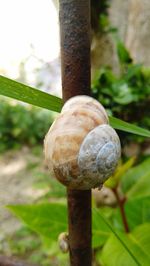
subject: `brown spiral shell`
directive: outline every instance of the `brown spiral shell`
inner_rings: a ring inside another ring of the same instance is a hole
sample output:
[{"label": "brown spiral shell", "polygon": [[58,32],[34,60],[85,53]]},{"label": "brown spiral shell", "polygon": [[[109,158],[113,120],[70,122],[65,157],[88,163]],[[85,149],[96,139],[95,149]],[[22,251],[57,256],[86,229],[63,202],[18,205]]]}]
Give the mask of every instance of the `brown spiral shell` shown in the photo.
[{"label": "brown spiral shell", "polygon": [[[87,144],[83,145],[85,142],[86,136],[89,136],[89,133],[96,129],[101,125],[108,124],[108,119],[106,111],[100,103],[92,98],[88,96],[76,96],[67,101],[63,108],[61,113],[52,125],[46,136],[44,143],[45,158],[48,166],[52,175],[53,175],[62,183],[71,189],[89,189],[93,187],[97,187],[107,178],[107,174],[99,173],[99,170],[96,172],[95,168],[92,168],[90,173],[89,165],[89,161],[93,159],[93,155],[84,156],[84,147],[87,147]],[[119,143],[118,138],[116,132],[115,134],[113,129],[112,131],[115,136],[113,136],[114,141],[117,141],[119,148]],[[104,136],[103,137],[101,148],[106,142]],[[116,160],[117,161],[120,154],[118,151]],[[101,139],[99,140],[100,133],[97,138],[101,143]],[[111,175],[110,165],[108,171]],[[99,128],[103,131],[103,135],[106,130]],[[107,172],[107,168],[103,171]],[[95,151],[95,146],[92,150]],[[84,158],[88,159],[86,162]],[[111,146],[111,150],[114,151]],[[113,164],[111,162],[109,165]],[[114,164],[116,167],[116,162]],[[86,152],[87,155],[87,149]]]}]

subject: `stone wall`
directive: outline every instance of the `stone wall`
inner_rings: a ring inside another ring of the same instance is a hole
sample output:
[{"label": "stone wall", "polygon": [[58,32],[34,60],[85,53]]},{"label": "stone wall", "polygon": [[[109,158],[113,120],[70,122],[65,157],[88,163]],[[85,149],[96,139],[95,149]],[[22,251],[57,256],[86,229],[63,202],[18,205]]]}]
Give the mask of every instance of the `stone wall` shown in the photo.
[{"label": "stone wall", "polygon": [[[150,0],[125,0],[127,1],[119,0],[111,0],[110,4],[111,3],[109,11],[109,17],[111,26],[118,28],[118,32],[119,36],[123,41],[128,49],[135,63],[141,63],[146,66],[150,66],[150,29]],[[92,73],[101,66],[105,65],[109,65],[113,68],[115,72],[119,72],[118,66],[118,62],[115,49],[115,45],[113,39],[111,35],[93,34],[92,47]]]},{"label": "stone wall", "polygon": [[[128,49],[134,62],[143,64],[146,66],[150,66],[150,29],[150,0],[110,0],[109,17],[111,26],[118,28],[118,32],[120,37],[123,41]],[[92,75],[95,71],[95,70],[102,66],[107,65],[111,66],[115,72],[119,72],[118,65],[118,60],[116,54],[115,45],[111,34],[104,35],[106,34],[94,33],[92,31],[91,59],[92,57]],[[58,11],[58,0],[53,0],[53,1]]]}]

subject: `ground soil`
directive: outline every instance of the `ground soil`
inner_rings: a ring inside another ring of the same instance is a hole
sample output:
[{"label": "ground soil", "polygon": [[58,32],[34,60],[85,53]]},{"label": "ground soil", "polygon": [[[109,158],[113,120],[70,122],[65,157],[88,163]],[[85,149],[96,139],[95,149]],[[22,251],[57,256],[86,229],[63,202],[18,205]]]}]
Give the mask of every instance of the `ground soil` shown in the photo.
[{"label": "ground soil", "polygon": [[30,168],[38,166],[38,168],[44,168],[44,161],[42,151],[38,156],[33,154],[30,149],[26,147],[18,151],[10,151],[0,156],[0,240],[11,234],[20,227],[20,222],[7,210],[6,205],[13,204],[32,203],[41,195],[42,191],[37,189],[35,190],[33,185],[36,181],[36,177],[34,174],[35,172],[30,170],[32,169]]}]

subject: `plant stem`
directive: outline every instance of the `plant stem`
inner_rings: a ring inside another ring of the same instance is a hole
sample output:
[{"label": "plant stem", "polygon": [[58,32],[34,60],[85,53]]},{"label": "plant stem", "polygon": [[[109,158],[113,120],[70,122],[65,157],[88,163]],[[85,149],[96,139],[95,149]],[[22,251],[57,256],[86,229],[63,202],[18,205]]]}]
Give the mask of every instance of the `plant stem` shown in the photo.
[{"label": "plant stem", "polygon": [[[63,98],[64,102],[71,97],[78,95],[90,95],[90,81],[91,83],[90,68],[90,0],[59,0],[59,7],[60,30],[61,38],[61,62],[62,78]],[[78,190],[67,190],[68,204],[69,243],[70,261],[70,266],[92,266],[91,234],[91,190],[84,191]]]},{"label": "plant stem", "polygon": [[122,219],[122,220],[126,234],[127,233],[129,232],[129,228],[126,215],[125,212],[124,206],[125,200],[124,198],[120,198],[120,196],[116,187],[115,189],[114,187],[113,191],[115,195],[119,206]]}]

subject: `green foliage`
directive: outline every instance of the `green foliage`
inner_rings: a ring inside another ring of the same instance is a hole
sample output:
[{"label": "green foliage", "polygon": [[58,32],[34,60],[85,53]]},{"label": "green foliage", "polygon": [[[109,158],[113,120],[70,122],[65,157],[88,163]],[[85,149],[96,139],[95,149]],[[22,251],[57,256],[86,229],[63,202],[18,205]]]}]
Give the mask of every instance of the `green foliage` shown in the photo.
[{"label": "green foliage", "polygon": [[24,255],[25,253],[30,252],[38,248],[40,244],[41,241],[40,240],[30,229],[26,227],[23,227],[17,231],[15,235],[17,241],[16,241],[15,245],[13,244],[15,240],[13,236],[13,239],[9,239],[9,244],[13,253],[13,254],[17,255],[19,253],[20,255]]},{"label": "green foliage", "polygon": [[123,43],[119,40],[117,42],[117,52],[119,60],[121,64],[127,64],[132,62],[132,60],[128,51],[125,47]]},{"label": "green foliage", "polygon": [[7,243],[5,239],[5,245],[9,247],[9,253],[12,254],[18,258],[20,257],[26,259],[28,256],[28,262],[32,264],[46,266],[57,266],[59,265],[64,266],[68,266],[68,256],[69,255],[60,253],[60,251],[57,243],[55,242],[50,245],[50,247],[43,244],[39,237],[30,230],[29,227],[23,226],[18,230],[17,230],[13,236],[9,239],[8,238]]},{"label": "green foliage", "polygon": [[[102,252],[99,257],[99,259],[102,263],[102,265],[109,266],[109,265],[113,266],[117,265],[118,266],[124,266],[128,265],[133,266],[139,265],[144,266],[148,266],[150,263],[150,257],[149,253],[150,245],[150,224],[143,224],[135,229],[133,232],[128,235],[128,236],[122,233],[121,238],[128,247],[129,250],[133,252],[134,256],[134,260],[127,251],[114,235],[112,235],[106,243],[106,244]],[[136,262],[135,260],[136,257]]]},{"label": "green foliage", "polygon": [[111,209],[108,208],[110,207],[105,207],[100,210],[98,210],[95,208],[93,208],[92,224],[92,231],[93,229],[92,236],[92,244],[93,248],[97,248],[103,246],[110,235],[111,233],[110,227],[109,229],[108,227],[104,220],[101,219],[100,213],[102,213],[109,219],[111,218],[112,214]]},{"label": "green foliage", "polygon": [[[130,231],[128,235],[124,230],[124,226],[122,221],[122,217],[120,213],[120,209],[118,205],[114,208],[109,207],[105,207],[98,209],[93,207],[93,227],[92,231],[93,239],[93,248],[97,250],[96,256],[98,261],[103,265],[109,266],[116,265],[120,266],[125,265],[141,265],[148,266],[150,262],[149,252],[148,254],[150,239],[150,209],[149,178],[144,178],[149,175],[149,159],[146,160],[139,165],[132,168],[132,166],[135,159],[133,158],[124,163],[119,165],[118,169],[114,175],[115,179],[117,176],[117,182],[113,182],[112,190],[113,192],[114,187],[119,188],[121,195],[125,198],[124,209]],[[53,198],[54,202],[48,203],[44,202],[36,205],[27,205],[9,206],[10,210],[34,231],[39,234],[44,242],[49,248],[56,244],[58,236],[61,232],[67,231],[67,213],[66,204],[63,199],[65,195],[65,189],[61,191],[60,186],[62,187],[56,180],[52,179],[49,184],[51,188],[48,194],[48,198]],[[62,201],[58,203],[58,199]],[[47,201],[47,195],[45,199]]]},{"label": "green foliage", "polygon": [[20,147],[22,145],[35,145],[39,143],[39,142],[43,142],[43,139],[53,119],[51,113],[46,110],[40,110],[34,107],[30,108],[27,108],[26,106],[18,104],[16,105],[9,103],[11,102],[1,100],[0,105],[0,152],[2,152],[7,149]]},{"label": "green foliage", "polygon": [[[119,189],[121,195],[120,200],[124,198],[124,208],[126,217],[130,232],[128,234],[124,232],[124,226],[122,220],[122,216],[118,205],[113,211],[111,219],[111,225],[119,236],[121,241],[114,234],[109,236],[109,237],[103,246],[103,250],[97,253],[98,257],[98,261],[103,265],[109,266],[116,265],[120,266],[127,265],[149,265],[150,263],[149,249],[150,233],[150,205],[149,182],[149,165],[150,161],[149,162],[149,158],[139,165],[130,169],[125,173],[122,171],[123,175],[118,177],[119,183],[116,183],[116,188],[120,188]],[[132,255],[137,259],[136,263],[129,253],[132,252]],[[131,252],[128,252],[124,245],[124,244],[128,247]],[[130,167],[132,165],[129,160]],[[117,176],[117,170],[115,174]],[[118,167],[121,169],[121,166]]]},{"label": "green foliage", "polygon": [[[132,168],[122,176],[121,182],[121,186],[123,193],[130,195],[131,192],[131,196],[132,195],[131,191],[135,188],[134,187],[138,186],[138,182],[141,182],[144,178],[145,180],[145,176],[149,175],[150,177],[150,158],[149,158],[145,160],[141,163],[142,164],[136,166]],[[147,178],[145,181],[144,179],[146,185],[148,185],[145,189],[149,188],[149,180]],[[142,195],[147,191],[143,190]],[[141,196],[139,193],[138,196]]]},{"label": "green foliage", "polygon": [[[121,245],[122,249],[123,247],[124,249],[127,253],[130,258],[135,263],[137,264],[135,265],[142,265],[139,262],[139,257],[138,259],[137,254],[134,254],[133,250],[134,249],[129,247],[129,242],[126,235],[119,231],[114,230],[114,229],[104,217],[99,213],[99,215],[104,222],[105,222],[106,226],[110,229],[113,234],[114,238],[118,240]],[[107,240],[106,243],[103,249],[104,252],[105,249],[106,244],[107,246]],[[108,243],[111,237],[111,234],[110,237],[108,240]],[[144,257],[143,256],[142,261],[144,261]],[[124,237],[125,235],[125,239]]]},{"label": "green foliage", "polygon": [[[149,106],[150,96],[150,68],[143,67],[142,65],[133,64],[129,53],[121,41],[117,39],[117,51],[118,57],[120,64],[120,75],[116,75],[111,69],[110,67],[106,67],[102,68],[96,73],[95,78],[92,85],[93,96],[97,99],[104,105],[107,110],[109,114],[132,123],[138,125],[150,128],[150,111]],[[118,121],[114,118],[112,118],[112,123]],[[120,129],[118,123],[117,127]]]},{"label": "green foliage", "polygon": [[[34,231],[39,234],[46,243],[51,244],[52,242],[56,242],[58,237],[61,232],[66,232],[67,230],[67,211],[66,204],[58,203],[42,203],[44,204],[32,205],[22,205],[8,206],[9,209],[26,224]],[[100,219],[99,212],[94,211],[93,216],[93,247],[95,247],[103,245],[107,239],[110,234],[110,230],[106,225],[102,219]]]},{"label": "green foliage", "polygon": [[[148,223],[150,220],[150,197],[140,197],[138,198],[128,199],[124,207],[125,207],[125,212],[126,214],[129,227],[130,230],[132,230],[137,226],[144,223]],[[122,219],[119,208],[116,208],[112,221],[113,220],[114,227],[122,231],[124,231],[124,228],[122,223]]]},{"label": "green foliage", "polygon": [[131,157],[133,158],[130,158],[127,162],[123,163],[120,160],[120,163],[119,163],[117,168],[114,174],[111,176],[109,178],[105,183],[105,186],[112,189],[116,187],[122,178],[123,175],[132,167],[134,163],[136,158],[135,157]]},{"label": "green foliage", "polygon": [[108,14],[109,0],[103,0],[99,1],[95,0],[91,0],[91,22],[92,28],[96,31],[105,32],[109,25]]},{"label": "green foliage", "polygon": [[[50,110],[60,112],[62,105],[62,101],[61,99],[57,97],[40,91],[36,89],[30,87],[18,82],[12,80],[5,77],[0,76],[0,94],[6,96],[22,101],[28,103]],[[128,124],[123,121],[118,120],[111,117],[110,120],[112,121],[112,125],[116,128],[120,127],[120,130],[124,130],[124,131],[147,137],[150,137],[150,132],[146,130],[142,129],[142,130],[139,128],[132,125]]]},{"label": "green foliage", "polygon": [[[114,74],[111,69],[107,67],[100,70],[97,74],[96,78],[93,83],[93,92],[96,98],[98,98],[103,105],[110,111],[114,113],[118,113],[121,115],[125,110],[125,106],[132,103],[133,106],[131,110],[133,113],[133,107],[138,106],[143,106],[143,104],[147,102],[150,92],[150,70],[149,72],[149,76],[145,75],[145,68],[139,65],[135,65],[129,64],[124,71],[119,77]],[[125,113],[130,121],[133,116],[129,118],[129,112],[127,109]],[[140,112],[137,109],[136,112]],[[130,108],[132,106],[127,106]]]},{"label": "green foliage", "polygon": [[44,240],[50,242],[56,241],[60,233],[63,232],[67,231],[67,210],[65,205],[64,204],[56,203],[42,203],[44,204],[32,205],[8,206],[14,213],[26,223],[29,227],[40,235],[41,235]]}]

